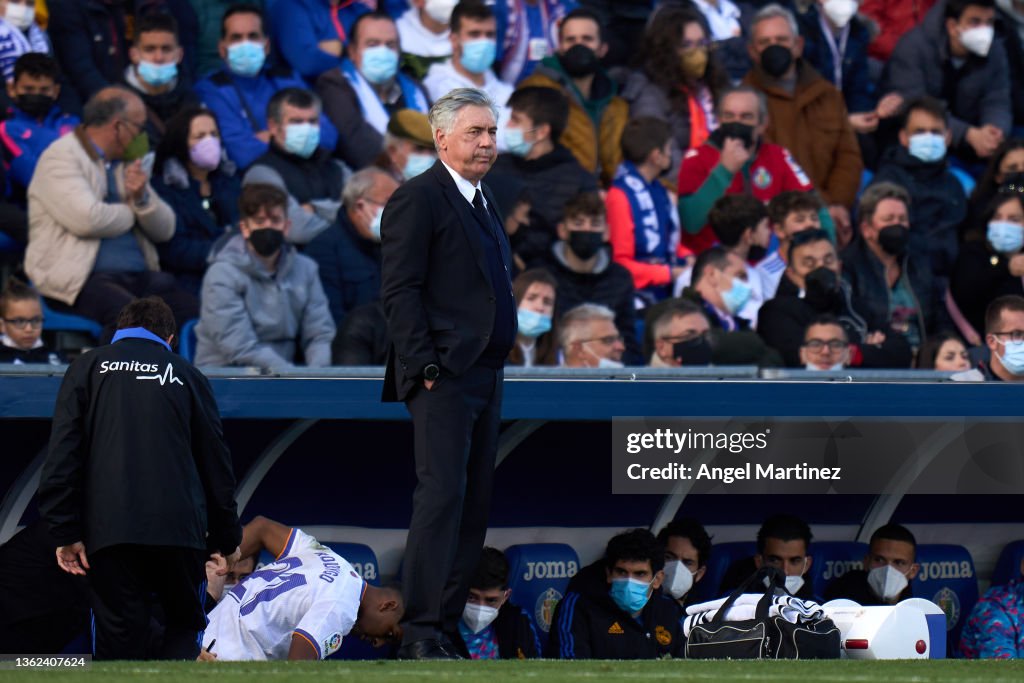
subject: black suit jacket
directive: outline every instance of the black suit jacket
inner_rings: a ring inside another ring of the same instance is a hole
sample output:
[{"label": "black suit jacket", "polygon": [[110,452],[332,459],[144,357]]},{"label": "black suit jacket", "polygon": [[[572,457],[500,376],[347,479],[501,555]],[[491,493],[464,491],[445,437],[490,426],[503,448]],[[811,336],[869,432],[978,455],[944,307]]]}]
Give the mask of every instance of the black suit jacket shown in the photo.
[{"label": "black suit jacket", "polygon": [[[440,160],[431,169],[405,183],[393,194],[384,210],[382,220],[382,272],[381,293],[391,341],[382,397],[384,401],[402,401],[420,380],[425,365],[435,363],[451,374],[459,375],[472,366],[487,346],[494,326],[496,298],[481,242],[482,230],[471,205],[459,191],[452,177]],[[504,231],[500,231],[500,248],[507,272],[512,272],[510,248]],[[482,186],[489,210],[499,226],[503,224],[496,211],[497,204],[486,186]]]}]

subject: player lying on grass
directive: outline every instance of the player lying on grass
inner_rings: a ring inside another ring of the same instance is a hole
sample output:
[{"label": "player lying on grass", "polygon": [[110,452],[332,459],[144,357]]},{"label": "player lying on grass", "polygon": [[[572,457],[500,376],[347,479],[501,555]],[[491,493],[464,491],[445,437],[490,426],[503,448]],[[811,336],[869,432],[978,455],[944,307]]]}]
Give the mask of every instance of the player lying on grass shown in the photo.
[{"label": "player lying on grass", "polygon": [[244,527],[241,548],[242,557],[255,556],[264,548],[277,558],[229,590],[209,616],[210,622],[203,636],[203,650],[199,659],[241,660],[322,659],[336,651],[350,632],[375,644],[400,637],[398,625],[404,611],[403,598],[396,589],[369,586],[347,561],[297,528],[291,528],[263,517],[258,517]]}]

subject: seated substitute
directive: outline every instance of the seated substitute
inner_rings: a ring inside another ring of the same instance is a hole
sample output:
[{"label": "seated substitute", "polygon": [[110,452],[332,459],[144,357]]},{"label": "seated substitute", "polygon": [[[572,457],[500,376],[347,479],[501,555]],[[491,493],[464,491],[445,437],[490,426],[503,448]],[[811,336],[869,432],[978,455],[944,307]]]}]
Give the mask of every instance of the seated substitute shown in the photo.
[{"label": "seated substitute", "polygon": [[916,539],[909,530],[898,524],[891,523],[878,528],[871,536],[869,550],[863,561],[863,569],[848,571],[827,586],[824,596],[826,600],[845,598],[866,606],[877,605],[891,605],[913,597],[912,582],[920,570],[920,566],[916,561]]},{"label": "seated substitute", "polygon": [[753,557],[733,563],[726,572],[719,589],[720,594],[728,594],[758,569],[766,565],[774,567],[785,574],[785,587],[790,594],[800,599],[818,601],[805,577],[813,562],[808,550],[813,535],[808,524],[800,518],[790,515],[774,515],[763,523],[757,534],[757,554]]},{"label": "seated substitute", "polygon": [[[994,659],[1024,659],[1024,576],[1018,575],[1008,585],[991,587],[975,606],[962,632],[960,650],[967,659],[989,658]],[[1021,574],[1024,575],[1024,561],[1021,562]]]},{"label": "seated substitute", "polygon": [[664,580],[662,584],[662,592],[671,596],[681,607],[692,603],[692,588],[704,578],[712,550],[712,539],[700,522],[693,518],[684,518],[670,522],[660,531],[657,537],[658,542],[664,547]]}]

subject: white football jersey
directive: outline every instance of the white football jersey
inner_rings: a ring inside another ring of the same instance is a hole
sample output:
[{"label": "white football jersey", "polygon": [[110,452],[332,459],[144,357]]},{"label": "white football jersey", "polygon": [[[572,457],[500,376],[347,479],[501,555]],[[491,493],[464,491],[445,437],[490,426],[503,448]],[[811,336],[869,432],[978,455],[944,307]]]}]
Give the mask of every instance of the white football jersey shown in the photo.
[{"label": "white football jersey", "polygon": [[209,623],[202,639],[204,649],[216,638],[212,652],[221,660],[286,660],[294,633],[308,640],[321,659],[335,652],[354,625],[366,584],[348,562],[297,528],[292,528],[284,549],[274,562],[258,570],[224,594],[221,601],[209,616]]}]

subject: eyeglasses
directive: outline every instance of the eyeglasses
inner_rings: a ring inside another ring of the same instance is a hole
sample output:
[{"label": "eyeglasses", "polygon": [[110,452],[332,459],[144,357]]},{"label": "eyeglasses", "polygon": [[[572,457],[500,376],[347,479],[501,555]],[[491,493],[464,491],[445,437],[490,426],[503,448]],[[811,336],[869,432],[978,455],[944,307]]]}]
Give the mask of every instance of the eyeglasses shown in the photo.
[{"label": "eyeglasses", "polygon": [[43,317],[34,317],[32,318],[23,318],[3,319],[5,323],[10,325],[19,330],[24,330],[30,327],[35,328],[41,328],[43,323]]},{"label": "eyeglasses", "polygon": [[997,338],[1009,337],[1012,342],[1020,342],[1024,341],[1024,331],[1020,330],[1011,330],[1013,331],[997,332],[990,333]]},{"label": "eyeglasses", "polygon": [[711,40],[706,39],[702,39],[697,41],[683,40],[680,44],[681,49],[685,51],[698,48],[712,49],[714,46]]},{"label": "eyeglasses", "polygon": [[118,119],[118,121],[122,123],[127,124],[133,127],[138,131],[140,131],[144,128],[145,124],[139,124],[134,122],[127,119]]},{"label": "eyeglasses", "polygon": [[840,351],[848,347],[848,342],[836,339],[830,340],[812,339],[803,343],[803,346],[814,351],[820,351],[826,348],[831,351]]},{"label": "eyeglasses", "polygon": [[621,343],[624,339],[622,335],[610,335],[602,337],[585,340],[581,340],[581,343],[599,342],[607,346],[611,346],[617,343]]}]

